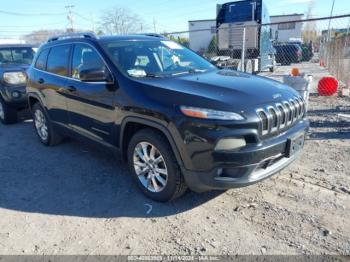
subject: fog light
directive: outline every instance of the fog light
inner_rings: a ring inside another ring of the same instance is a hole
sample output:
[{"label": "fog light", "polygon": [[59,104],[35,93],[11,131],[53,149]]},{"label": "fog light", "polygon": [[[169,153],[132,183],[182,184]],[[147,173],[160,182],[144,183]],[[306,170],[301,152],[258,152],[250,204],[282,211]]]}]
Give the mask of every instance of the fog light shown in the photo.
[{"label": "fog light", "polygon": [[12,93],[12,97],[15,98],[19,98],[21,96],[20,92],[16,91]]},{"label": "fog light", "polygon": [[224,138],[226,139],[222,139],[216,144],[215,151],[227,151],[241,148],[246,146],[246,142],[245,139],[241,138]]}]

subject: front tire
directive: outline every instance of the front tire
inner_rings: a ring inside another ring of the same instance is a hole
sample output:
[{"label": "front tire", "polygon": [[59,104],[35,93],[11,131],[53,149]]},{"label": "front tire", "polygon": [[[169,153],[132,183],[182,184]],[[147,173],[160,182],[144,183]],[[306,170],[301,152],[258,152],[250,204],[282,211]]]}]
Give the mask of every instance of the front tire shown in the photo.
[{"label": "front tire", "polygon": [[62,138],[60,134],[55,130],[54,129],[52,124],[46,112],[43,108],[39,103],[35,103],[37,104],[34,104],[32,109],[33,121],[34,127],[40,141],[42,143],[47,146],[53,146],[59,144],[62,140]]},{"label": "front tire", "polygon": [[0,122],[5,125],[12,124],[16,123],[18,121],[18,117],[17,110],[13,108],[5,102],[3,98],[0,95]]},{"label": "front tire", "polygon": [[136,133],[132,138],[128,146],[128,165],[134,179],[141,191],[148,197],[156,201],[165,202],[172,200],[179,197],[184,194],[187,188],[184,180],[173,152],[168,142],[162,134],[152,129],[145,129]]}]

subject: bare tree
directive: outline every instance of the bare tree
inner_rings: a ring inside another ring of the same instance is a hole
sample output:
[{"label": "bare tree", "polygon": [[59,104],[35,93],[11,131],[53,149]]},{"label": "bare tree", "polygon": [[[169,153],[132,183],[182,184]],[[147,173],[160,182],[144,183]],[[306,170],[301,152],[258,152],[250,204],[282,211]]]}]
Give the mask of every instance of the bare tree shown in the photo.
[{"label": "bare tree", "polygon": [[117,7],[116,7],[106,10],[100,18],[100,31],[105,32],[103,33],[114,35],[112,34],[124,35],[142,32],[145,28],[144,22],[138,15],[133,13],[128,9]]},{"label": "bare tree", "polygon": [[31,33],[23,36],[22,39],[26,41],[26,43],[32,44],[34,45],[38,45],[42,43],[47,41],[50,37],[61,34],[65,33],[64,32],[63,30],[37,30],[39,31],[34,31]]}]

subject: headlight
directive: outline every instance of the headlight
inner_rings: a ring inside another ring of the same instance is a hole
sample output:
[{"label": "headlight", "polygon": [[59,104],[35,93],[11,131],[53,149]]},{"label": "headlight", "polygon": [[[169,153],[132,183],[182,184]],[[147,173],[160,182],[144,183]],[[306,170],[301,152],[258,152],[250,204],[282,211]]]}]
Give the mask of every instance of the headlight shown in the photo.
[{"label": "headlight", "polygon": [[205,119],[222,120],[244,120],[243,116],[237,113],[231,112],[220,111],[208,109],[191,107],[183,106],[180,107],[182,113],[190,117]]},{"label": "headlight", "polygon": [[26,82],[26,74],[23,72],[6,72],[3,74],[3,78],[6,83],[13,85],[25,84]]}]

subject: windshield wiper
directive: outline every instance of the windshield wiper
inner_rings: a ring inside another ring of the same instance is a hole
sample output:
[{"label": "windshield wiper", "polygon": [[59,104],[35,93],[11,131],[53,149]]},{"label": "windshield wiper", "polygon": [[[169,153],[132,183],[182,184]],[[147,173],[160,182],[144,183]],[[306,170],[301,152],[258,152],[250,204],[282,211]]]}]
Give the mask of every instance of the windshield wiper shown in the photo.
[{"label": "windshield wiper", "polygon": [[191,73],[189,71],[185,71],[183,72],[172,73],[171,76],[175,76],[185,74]]},{"label": "windshield wiper", "polygon": [[192,68],[187,71],[190,73],[203,73],[207,71],[208,70],[202,69],[196,69]]},{"label": "windshield wiper", "polygon": [[150,78],[155,78],[160,77],[160,75],[153,73],[148,73],[144,76]]},{"label": "windshield wiper", "polygon": [[140,73],[140,75],[136,74],[129,73],[128,72],[129,76],[139,78],[154,78],[161,77],[157,74],[153,73],[145,73],[141,75]]}]

